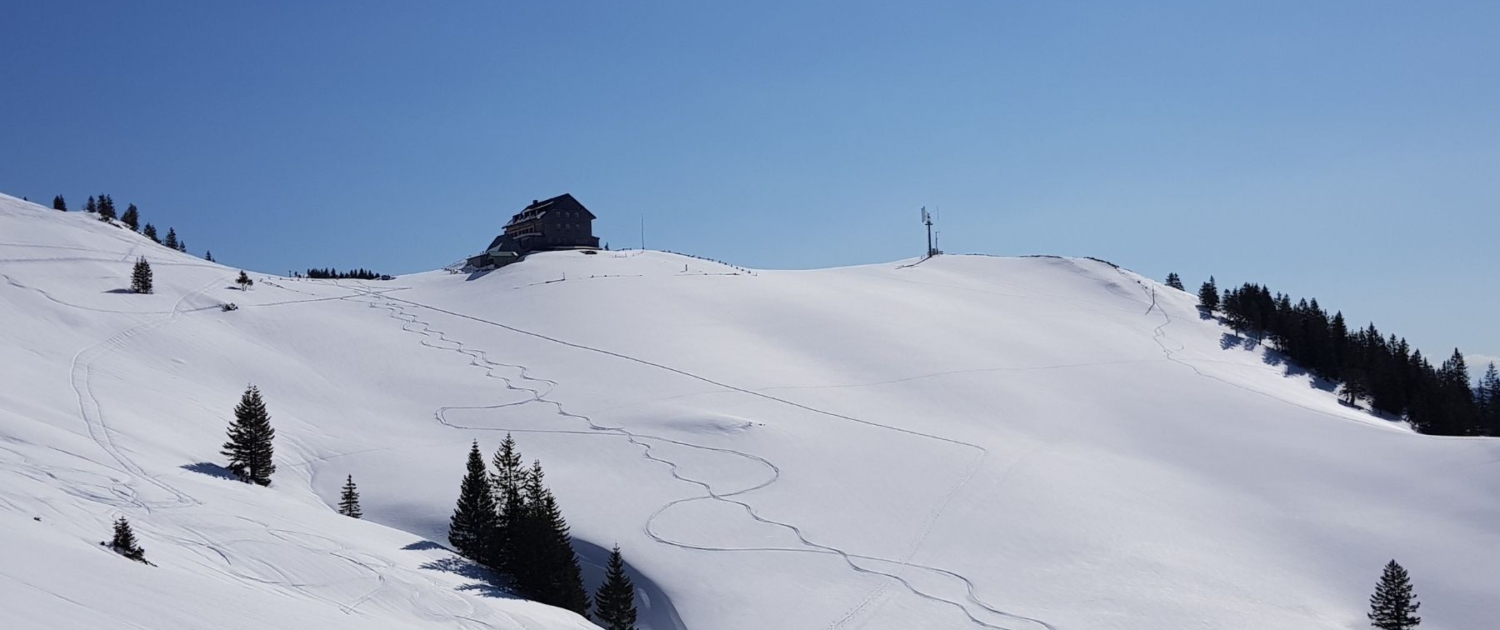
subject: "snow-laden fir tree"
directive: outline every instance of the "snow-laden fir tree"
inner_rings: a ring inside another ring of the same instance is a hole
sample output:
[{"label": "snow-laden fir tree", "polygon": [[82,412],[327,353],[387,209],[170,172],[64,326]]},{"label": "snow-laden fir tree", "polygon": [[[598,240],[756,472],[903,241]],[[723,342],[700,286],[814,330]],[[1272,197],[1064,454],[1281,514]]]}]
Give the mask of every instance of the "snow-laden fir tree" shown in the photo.
[{"label": "snow-laden fir tree", "polygon": [[144,556],[144,549],[139,546],[128,521],[122,516],[114,522],[113,535],[109,547],[116,552],[125,557],[140,562],[147,563]]},{"label": "snow-laden fir tree", "polygon": [[54,197],[52,205],[53,209],[61,211],[67,211],[67,206],[64,197],[60,195]]},{"label": "snow-laden fir tree", "polygon": [[177,236],[174,228],[169,227],[169,230],[162,244],[171,249],[177,249],[179,245]]},{"label": "snow-laden fir tree", "polygon": [[153,292],[153,273],[151,267],[144,257],[140,257],[134,265],[132,272],[131,289],[132,292],[142,294],[149,294]]},{"label": "snow-laden fir tree", "polygon": [[1368,615],[1372,626],[1381,630],[1406,630],[1419,626],[1421,619],[1415,615],[1420,605],[1415,599],[1407,571],[1393,559],[1385,566],[1382,576],[1370,601],[1371,609]]},{"label": "snow-laden fir tree", "polygon": [[247,290],[254,284],[253,280],[242,270],[235,282],[239,286],[242,291]]},{"label": "snow-laden fir tree", "polygon": [[139,230],[139,212],[137,208],[134,204],[129,204],[125,212],[121,215],[120,220],[133,231]]},{"label": "snow-laden fir tree", "polygon": [[1179,276],[1174,271],[1168,274],[1165,283],[1168,287],[1179,290],[1186,290]]},{"label": "snow-laden fir tree", "polygon": [[158,233],[154,225],[147,223],[142,230],[142,234],[154,242],[159,243]]},{"label": "snow-laden fir tree", "polygon": [[228,468],[242,481],[265,486],[270,485],[270,476],[276,471],[273,459],[273,440],[276,433],[270,424],[270,418],[259,389],[251,384],[243,395],[241,401],[234,410],[235,418],[228,431],[229,440],[224,444],[222,454],[229,458]]},{"label": "snow-laden fir tree", "polygon": [[634,586],[626,571],[618,543],[612,549],[608,562],[605,580],[598,590],[594,598],[594,620],[606,630],[636,630],[637,613],[634,601]]},{"label": "snow-laden fir tree", "polygon": [[358,519],[362,517],[362,513],[359,502],[359,495],[355,484],[352,479],[352,475],[349,475],[342,489],[338,512],[343,515]]},{"label": "snow-laden fir tree", "polygon": [[494,554],[492,566],[503,573],[514,575],[519,568],[514,559],[516,555],[515,532],[520,526],[525,516],[525,505],[523,497],[523,488],[526,478],[521,455],[513,437],[508,433],[492,460],[494,471],[491,482],[498,513],[497,528],[492,550]]},{"label": "snow-laden fir tree", "polygon": [[482,564],[491,564],[493,557],[493,546],[496,535],[498,516],[489,477],[483,458],[476,440],[472,445],[468,456],[465,475],[461,483],[460,493],[455,510],[450,519],[449,542],[461,555]]}]

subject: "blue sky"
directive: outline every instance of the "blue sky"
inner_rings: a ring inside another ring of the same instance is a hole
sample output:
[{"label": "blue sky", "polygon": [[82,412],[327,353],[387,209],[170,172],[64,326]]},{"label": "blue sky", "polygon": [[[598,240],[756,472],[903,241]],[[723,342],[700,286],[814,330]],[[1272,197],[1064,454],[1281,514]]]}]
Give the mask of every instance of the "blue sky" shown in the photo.
[{"label": "blue sky", "polygon": [[1158,278],[1174,270],[1188,281],[1263,282],[1406,336],[1431,354],[1500,355],[1500,62],[1500,3],[1332,0],[1324,2],[1007,2],[941,3],[292,2],[10,3],[0,30],[0,191],[44,201],[63,193],[75,207],[98,191],[140,206],[146,221],[176,228],[196,253],[210,248],[221,262],[271,273],[322,265],[408,272],[439,267],[482,248],[510,214],[532,200],[570,191],[600,216],[595,232],[616,247],[637,246],[643,216],[649,245],[761,267],[799,268],[889,261],[922,253],[918,206],[941,207],[941,244],[948,252],[1091,254]]}]

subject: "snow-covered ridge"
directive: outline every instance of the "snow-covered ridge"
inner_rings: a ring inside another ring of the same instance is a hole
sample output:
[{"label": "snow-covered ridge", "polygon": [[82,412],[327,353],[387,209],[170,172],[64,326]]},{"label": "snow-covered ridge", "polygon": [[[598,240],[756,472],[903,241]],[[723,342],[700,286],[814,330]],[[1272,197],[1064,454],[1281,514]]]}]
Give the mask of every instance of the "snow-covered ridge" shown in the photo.
[{"label": "snow-covered ridge", "polygon": [[[1365,601],[1382,564],[1394,556],[1413,572],[1427,628],[1478,628],[1497,611],[1490,586],[1500,577],[1500,446],[1487,440],[1424,437],[1351,409],[1197,315],[1193,297],[1099,262],[1078,259],[958,257],[813,271],[753,271],[660,252],[551,253],[487,274],[423,273],[386,282],[300,281],[258,275],[254,291],[230,289],[235,270],[165,249],[118,228],[0,196],[0,377],[0,548],[25,562],[0,564],[0,598],[0,616],[25,609],[20,627],[200,627],[206,620],[218,627],[587,627],[565,612],[488,595],[427,540],[441,542],[470,439],[491,450],[511,431],[527,457],[539,457],[581,544],[618,544],[652,587],[642,602],[646,628],[1265,628],[1362,627]],[[252,381],[264,391],[279,436],[277,483],[263,490],[208,476],[238,394]],[[136,566],[97,548],[117,515],[129,516],[157,568]],[[337,516],[330,508],[347,473],[360,482],[367,523]],[[156,295],[119,294],[138,255],[156,267]]]}]

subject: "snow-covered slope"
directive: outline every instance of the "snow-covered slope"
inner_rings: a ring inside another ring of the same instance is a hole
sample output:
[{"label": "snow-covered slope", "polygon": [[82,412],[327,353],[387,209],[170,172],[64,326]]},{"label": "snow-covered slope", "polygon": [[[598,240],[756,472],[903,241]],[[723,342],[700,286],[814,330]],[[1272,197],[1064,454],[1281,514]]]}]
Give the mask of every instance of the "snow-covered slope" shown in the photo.
[{"label": "snow-covered slope", "polygon": [[[1500,611],[1500,442],[1422,436],[1340,405],[1332,394],[1195,314],[1195,298],[1102,263],[1078,259],[961,257],[816,271],[754,271],[658,252],[551,253],[481,276],[432,272],[385,282],[299,281],[259,276],[252,292],[230,289],[234,270],[180,255],[88,218],[0,198],[0,501],[0,547],[24,562],[1,564],[0,617],[22,609],[22,627],[78,627],[108,618],[125,627],[182,628],[158,620],[167,613],[231,628],[293,618],[297,627],[421,627],[425,624],[552,628],[584,623],[547,607],[492,596],[427,540],[442,542],[470,440],[490,451],[511,431],[528,458],[541,458],[588,561],[617,541],[641,577],[644,626],[652,629],[883,628],[1357,628],[1381,564],[1394,556],[1413,572],[1427,628],[1481,628]],[[272,489],[251,488],[210,475],[231,409],[248,382],[263,389],[278,432],[278,476]],[[138,567],[97,548],[114,516],[129,516],[158,568]],[[368,522],[338,517],[330,508],[347,473],[359,481]],[[154,262],[157,294],[125,295],[131,260],[142,253]]]}]

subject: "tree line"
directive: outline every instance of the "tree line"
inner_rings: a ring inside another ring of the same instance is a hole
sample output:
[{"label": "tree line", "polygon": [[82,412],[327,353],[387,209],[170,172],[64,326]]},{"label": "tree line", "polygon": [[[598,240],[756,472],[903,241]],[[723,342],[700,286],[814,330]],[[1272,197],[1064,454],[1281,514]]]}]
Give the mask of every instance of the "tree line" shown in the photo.
[{"label": "tree line", "polygon": [[303,277],[313,279],[351,279],[374,280],[392,280],[392,276],[385,274],[381,274],[362,268],[339,272],[336,268],[331,267],[322,269],[308,268],[304,274],[294,274],[294,277]]},{"label": "tree line", "polygon": [[[1415,430],[1426,434],[1456,436],[1500,435],[1500,371],[1491,363],[1476,387],[1464,357],[1458,349],[1436,366],[1403,338],[1379,331],[1373,323],[1352,330],[1341,312],[1330,313],[1315,299],[1297,299],[1252,282],[1221,292],[1212,276],[1198,291],[1201,308],[1210,315],[1218,313],[1235,332],[1272,343],[1290,360],[1318,377],[1337,384],[1342,398],[1350,405],[1366,399],[1373,411],[1407,420]],[[1180,289],[1181,279],[1171,273],[1168,285]]]},{"label": "tree line", "polygon": [[[166,237],[161,238],[156,227],[149,223],[141,224],[139,209],[133,204],[129,204],[122,214],[117,214],[115,203],[109,194],[101,194],[97,197],[89,196],[84,206],[84,211],[95,215],[101,221],[113,223],[117,221],[132,230],[142,234],[154,242],[184,253],[188,250],[184,240],[180,239],[173,228],[169,227]],[[65,198],[61,195],[55,195],[52,204],[53,209],[66,212],[68,208]],[[208,260],[212,260],[210,253]]]}]

